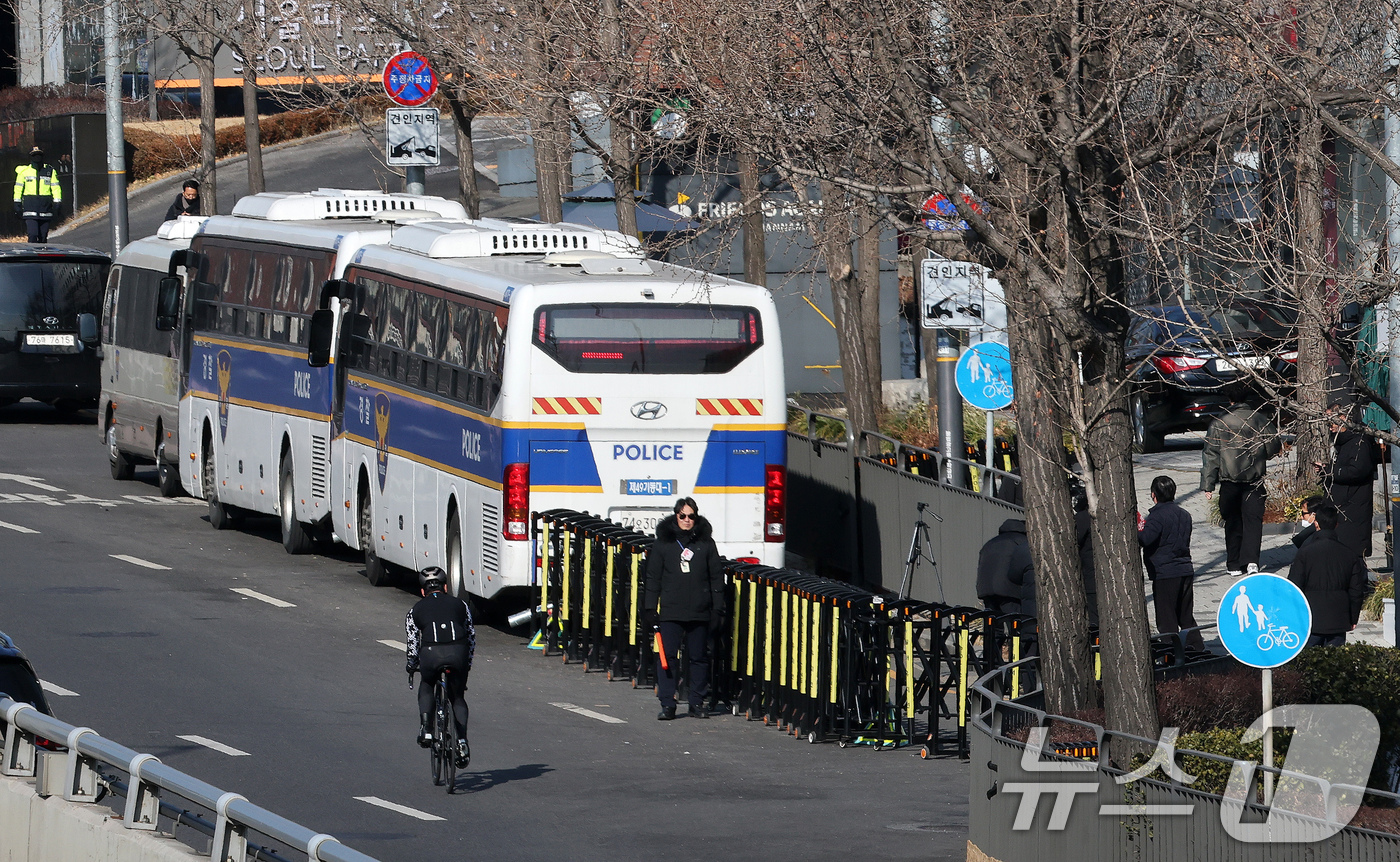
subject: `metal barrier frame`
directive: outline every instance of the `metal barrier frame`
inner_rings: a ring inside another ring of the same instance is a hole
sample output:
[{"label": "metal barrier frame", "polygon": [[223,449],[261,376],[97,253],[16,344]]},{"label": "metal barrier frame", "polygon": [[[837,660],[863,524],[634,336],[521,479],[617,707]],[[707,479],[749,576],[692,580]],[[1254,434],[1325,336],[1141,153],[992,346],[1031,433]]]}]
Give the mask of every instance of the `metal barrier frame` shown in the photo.
[{"label": "metal barrier frame", "polygon": [[[248,832],[265,835],[306,854],[311,862],[376,862],[374,858],[347,847],[328,834],[318,833],[254,804],[238,794],[222,790],[161,763],[154,755],[140,753],[103,737],[90,728],[71,725],[44,714],[31,705],[0,695],[0,731],[3,735],[3,758],[0,762],[0,774],[12,777],[35,777],[40,768],[36,739],[65,741],[63,795],[66,801],[92,803],[100,799],[98,765],[114,768],[127,775],[123,828],[155,831],[166,792],[215,813],[211,858],[214,862],[246,862],[249,858]],[[106,783],[121,788],[119,780]]]}]

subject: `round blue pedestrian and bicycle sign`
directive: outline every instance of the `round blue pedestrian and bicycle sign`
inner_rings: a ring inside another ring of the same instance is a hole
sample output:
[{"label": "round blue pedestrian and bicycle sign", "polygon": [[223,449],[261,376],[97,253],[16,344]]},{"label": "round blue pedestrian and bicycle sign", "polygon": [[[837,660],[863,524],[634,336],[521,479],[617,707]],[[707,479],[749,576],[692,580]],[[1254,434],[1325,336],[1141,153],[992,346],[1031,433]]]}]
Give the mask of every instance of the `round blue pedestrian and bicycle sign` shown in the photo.
[{"label": "round blue pedestrian and bicycle sign", "polygon": [[1267,573],[1246,576],[1228,589],[1221,601],[1217,615],[1218,632],[1223,645],[1240,663],[1257,668],[1272,668],[1285,664],[1301,652],[1311,630],[1311,609],[1302,591],[1286,577]]},{"label": "round blue pedestrian and bicycle sign", "polygon": [[406,51],[395,55],[386,62],[383,78],[384,89],[391,100],[402,107],[417,107],[429,101],[436,92],[438,85],[438,80],[428,61],[416,52]]},{"label": "round blue pedestrian and bicycle sign", "polygon": [[1014,392],[1010,357],[1007,346],[991,342],[985,342],[973,346],[963,353],[956,366],[956,384],[959,392],[965,400],[975,408],[988,411],[1004,409],[1014,401]]}]

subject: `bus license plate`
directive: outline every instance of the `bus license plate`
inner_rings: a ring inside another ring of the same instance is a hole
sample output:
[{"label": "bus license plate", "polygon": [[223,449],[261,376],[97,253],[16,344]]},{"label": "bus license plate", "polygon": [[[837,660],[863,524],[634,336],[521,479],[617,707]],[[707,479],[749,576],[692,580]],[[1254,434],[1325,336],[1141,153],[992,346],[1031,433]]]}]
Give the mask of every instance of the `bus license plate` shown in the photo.
[{"label": "bus license plate", "polygon": [[636,531],[646,533],[654,533],[659,523],[672,514],[670,509],[647,510],[633,509],[610,509],[608,513],[608,519],[623,526]]},{"label": "bus license plate", "polygon": [[70,334],[40,334],[30,333],[25,335],[25,344],[32,346],[71,347],[75,344],[74,336]]},{"label": "bus license plate", "polygon": [[621,483],[620,492],[624,495],[657,496],[672,496],[676,495],[677,480],[649,479],[630,480],[624,479]]}]

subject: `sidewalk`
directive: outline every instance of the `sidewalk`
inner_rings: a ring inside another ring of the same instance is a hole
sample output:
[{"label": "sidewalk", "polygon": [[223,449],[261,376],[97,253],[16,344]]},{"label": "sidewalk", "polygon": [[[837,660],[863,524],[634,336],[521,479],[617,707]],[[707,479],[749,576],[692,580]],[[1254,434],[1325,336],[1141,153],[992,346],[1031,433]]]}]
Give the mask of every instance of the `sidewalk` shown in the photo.
[{"label": "sidewalk", "polygon": [[[1175,435],[1167,440],[1167,452],[1134,456],[1134,471],[1140,511],[1146,513],[1151,506],[1149,487],[1154,476],[1167,475],[1177,483],[1177,501],[1193,517],[1192,554],[1197,574],[1195,581],[1195,613],[1198,623],[1205,625],[1214,622],[1219,603],[1225,592],[1236,580],[1226,575],[1224,529],[1210,523],[1209,504],[1204,493],[1199,490],[1201,451],[1205,433]],[[1297,527],[1288,525],[1288,533],[1270,535],[1266,532],[1278,525],[1266,524],[1261,550],[1261,570],[1285,575],[1297,551],[1290,539]],[[1363,616],[1356,629],[1348,635],[1348,641],[1388,646],[1382,637],[1381,622],[1368,620]],[[1367,560],[1372,571],[1386,564],[1383,533],[1375,532],[1372,542],[1373,556]],[[1149,605],[1149,621],[1156,620],[1151,604],[1153,586],[1143,576]],[[1208,646],[1219,649],[1219,640],[1209,632],[1203,632]],[[1285,469],[1280,461],[1270,462],[1270,471]]]}]

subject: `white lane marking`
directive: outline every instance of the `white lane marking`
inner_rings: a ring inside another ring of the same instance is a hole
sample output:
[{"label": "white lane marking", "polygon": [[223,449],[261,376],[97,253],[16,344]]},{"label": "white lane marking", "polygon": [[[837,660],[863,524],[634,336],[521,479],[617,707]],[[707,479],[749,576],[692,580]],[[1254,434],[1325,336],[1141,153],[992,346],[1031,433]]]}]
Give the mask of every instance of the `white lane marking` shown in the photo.
[{"label": "white lane marking", "polygon": [[8,529],[23,534],[38,534],[39,531],[19,525],[13,524],[8,522],[0,521],[0,528]]},{"label": "white lane marking", "polygon": [[264,602],[280,608],[287,608],[296,607],[295,604],[270,596],[248,588],[231,588],[232,591],[238,594]]},{"label": "white lane marking", "polygon": [[205,501],[186,497],[167,498],[153,495],[139,495],[127,494],[121,496],[125,499],[137,503],[162,506],[197,505],[206,505]]},{"label": "white lane marking", "polygon": [[402,642],[390,639],[382,639],[377,642],[394,649],[402,651],[406,651],[407,645]]},{"label": "white lane marking", "polygon": [[425,821],[443,821],[445,818],[423,812],[409,807],[386,801],[374,796],[364,796],[362,797],[352,797],[356,800],[399,813]]},{"label": "white lane marking", "polygon": [[78,693],[67,689],[45,680],[40,680],[40,684],[41,688],[48,692],[57,696],[66,697],[79,697]]},{"label": "white lane marking", "polygon": [[47,484],[38,477],[31,477],[14,474],[4,473],[0,473],[0,480],[6,480],[15,482],[24,485],[44,490],[63,493],[64,489]]},{"label": "white lane marking", "polygon": [[199,735],[178,735],[179,739],[199,745],[232,757],[250,756],[249,753]]},{"label": "white lane marking", "polygon": [[110,557],[142,567],[155,570],[171,570],[170,567],[159,564],[136,557],[122,554],[111,554]]},{"label": "white lane marking", "polygon": [[607,723],[627,723],[625,720],[584,708],[578,706],[570,703],[551,703],[552,706],[577,714]]}]

